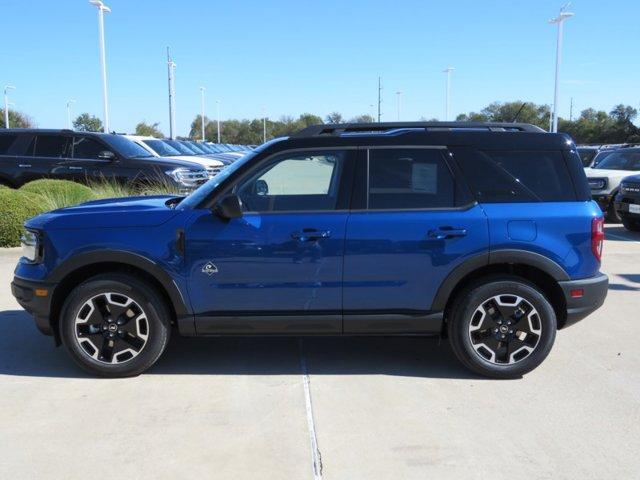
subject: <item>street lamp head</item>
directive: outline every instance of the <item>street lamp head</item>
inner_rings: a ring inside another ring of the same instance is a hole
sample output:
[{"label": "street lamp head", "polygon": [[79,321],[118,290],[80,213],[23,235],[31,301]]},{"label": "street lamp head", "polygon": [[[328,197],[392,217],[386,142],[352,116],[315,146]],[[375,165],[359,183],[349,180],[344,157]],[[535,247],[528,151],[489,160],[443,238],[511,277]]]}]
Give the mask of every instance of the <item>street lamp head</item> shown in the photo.
[{"label": "street lamp head", "polygon": [[6,94],[8,90],[15,90],[16,88],[15,86],[7,85],[4,88],[4,93]]},{"label": "street lamp head", "polygon": [[443,69],[443,73],[449,73],[455,70],[455,68],[453,67],[447,67],[444,71]]},{"label": "street lamp head", "polygon": [[111,9],[105,5],[102,1],[98,0],[90,0],[89,2],[90,4],[95,6],[100,10],[103,12],[111,13]]}]

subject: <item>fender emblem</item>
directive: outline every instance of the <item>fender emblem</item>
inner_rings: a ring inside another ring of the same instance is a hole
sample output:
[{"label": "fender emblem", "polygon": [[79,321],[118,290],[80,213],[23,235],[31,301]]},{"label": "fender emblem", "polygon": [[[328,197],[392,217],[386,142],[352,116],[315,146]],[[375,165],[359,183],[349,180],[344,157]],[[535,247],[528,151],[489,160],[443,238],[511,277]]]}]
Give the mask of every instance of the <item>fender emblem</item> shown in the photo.
[{"label": "fender emblem", "polygon": [[210,261],[203,266],[201,271],[209,276],[214,275],[212,274],[218,273],[218,267]]}]

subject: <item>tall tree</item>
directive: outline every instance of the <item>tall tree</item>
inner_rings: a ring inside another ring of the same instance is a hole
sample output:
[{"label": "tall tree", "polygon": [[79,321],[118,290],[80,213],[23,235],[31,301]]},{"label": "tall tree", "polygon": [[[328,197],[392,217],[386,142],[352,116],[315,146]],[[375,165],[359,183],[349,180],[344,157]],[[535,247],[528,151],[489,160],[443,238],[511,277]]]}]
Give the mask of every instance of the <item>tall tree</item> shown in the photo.
[{"label": "tall tree", "polygon": [[141,121],[136,125],[135,130],[135,135],[146,136],[150,136],[158,138],[164,138],[163,134],[158,128],[159,122],[151,124],[147,124],[145,121]]},{"label": "tall tree", "polygon": [[344,119],[341,113],[337,112],[333,112],[326,116],[326,123],[335,124],[344,123]]},{"label": "tall tree", "polygon": [[374,123],[375,119],[369,114],[362,114],[364,115],[359,115],[349,120],[350,123]]},{"label": "tall tree", "polygon": [[85,112],[79,115],[73,122],[74,129],[79,131],[94,132],[101,132],[103,129],[103,125],[101,120],[97,117]]},{"label": "tall tree", "polygon": [[[9,126],[12,128],[34,128],[35,126],[33,120],[23,113],[10,109],[9,110]],[[0,109],[0,127],[5,129],[4,116],[4,109]]]}]

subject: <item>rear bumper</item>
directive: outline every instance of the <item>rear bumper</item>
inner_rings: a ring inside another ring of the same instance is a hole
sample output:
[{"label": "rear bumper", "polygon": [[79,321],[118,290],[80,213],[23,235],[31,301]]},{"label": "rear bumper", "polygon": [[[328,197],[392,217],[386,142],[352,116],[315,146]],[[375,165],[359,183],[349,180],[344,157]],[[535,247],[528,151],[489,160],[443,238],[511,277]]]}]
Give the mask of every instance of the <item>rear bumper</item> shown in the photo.
[{"label": "rear bumper", "polygon": [[[15,276],[11,286],[12,294],[23,308],[34,317],[37,328],[44,334],[49,335],[53,334],[50,321],[50,312],[52,296],[55,284],[26,280]],[[38,290],[39,295],[35,293]],[[46,295],[42,294],[46,291]]]},{"label": "rear bumper", "polygon": [[[607,295],[609,281],[607,275],[600,273],[597,276],[585,279],[558,282],[565,296],[567,307],[567,319],[563,326],[564,327],[571,325],[581,320],[602,306]],[[575,299],[572,295],[572,291],[576,293],[581,290],[583,295]]]}]

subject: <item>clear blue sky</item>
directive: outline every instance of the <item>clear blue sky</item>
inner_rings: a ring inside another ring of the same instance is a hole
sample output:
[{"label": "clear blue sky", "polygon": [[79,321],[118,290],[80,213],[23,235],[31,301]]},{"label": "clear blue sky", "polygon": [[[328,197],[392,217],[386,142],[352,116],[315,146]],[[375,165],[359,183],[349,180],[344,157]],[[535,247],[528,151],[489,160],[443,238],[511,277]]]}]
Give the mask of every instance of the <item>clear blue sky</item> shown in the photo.
[{"label": "clear blue sky", "polygon": [[[338,110],[346,117],[372,112],[377,98],[377,76],[383,76],[383,120],[396,120],[396,91],[403,90],[403,120],[444,116],[445,66],[452,65],[456,69],[452,77],[452,114],[480,109],[492,101],[522,100],[552,103],[556,29],[546,21],[556,15],[563,0],[497,0],[417,1],[343,0],[306,1],[106,0],[112,11],[105,19],[112,129],[131,132],[138,121],[160,122],[160,129],[168,133],[168,118],[165,49],[170,45],[176,63],[177,133],[186,135],[191,121],[199,111],[199,85],[207,88],[207,116],[215,117],[215,99],[220,99],[222,118],[259,118],[263,105],[271,118],[308,112],[323,115]],[[66,120],[66,100],[75,98],[74,113],[88,112],[102,116],[96,9],[84,0],[1,0],[2,44],[0,48],[0,85],[16,85],[10,99],[18,109],[30,115],[40,127],[64,127]],[[566,23],[563,65],[561,115],[568,116],[570,96],[574,98],[574,113],[588,106],[608,110],[616,103],[640,106],[640,64],[638,60],[640,1],[575,0],[571,9],[577,15]]]}]

